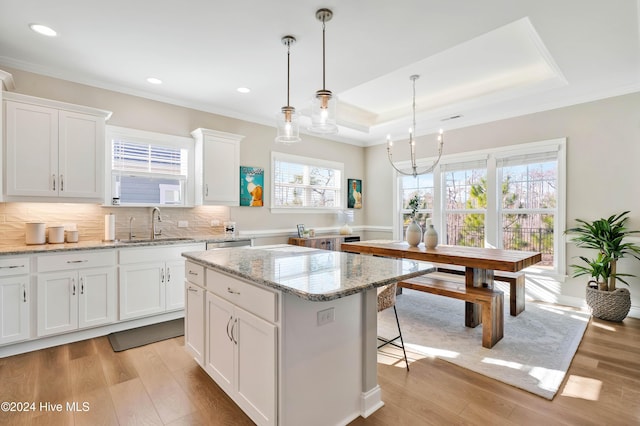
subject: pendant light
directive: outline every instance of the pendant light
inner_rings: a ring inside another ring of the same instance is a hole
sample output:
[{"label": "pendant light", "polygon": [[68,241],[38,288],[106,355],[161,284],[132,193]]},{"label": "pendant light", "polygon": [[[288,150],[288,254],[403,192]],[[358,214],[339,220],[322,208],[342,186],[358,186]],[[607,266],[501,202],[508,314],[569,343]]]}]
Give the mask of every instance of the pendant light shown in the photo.
[{"label": "pendant light", "polygon": [[317,91],[312,101],[311,116],[312,123],[308,130],[312,132],[320,134],[334,134],[338,132],[336,121],[336,105],[337,101],[330,90],[327,90],[325,86],[325,23],[331,20],[333,15],[331,10],[323,8],[316,11],[316,18],[322,22],[322,61],[323,65],[322,74],[322,89]]},{"label": "pendant light", "polygon": [[287,104],[281,108],[281,112],[276,116],[277,122],[277,135],[274,142],[287,144],[300,142],[299,132],[298,115],[296,112],[294,107],[290,106],[289,90],[290,88],[290,80],[289,76],[290,72],[290,48],[296,41],[295,37],[289,35],[282,37],[281,41],[287,48]]},{"label": "pendant light", "polygon": [[413,101],[412,105],[413,113],[413,121],[412,123],[413,127],[409,129],[410,161],[411,159],[411,172],[406,172],[397,168],[393,163],[391,149],[392,151],[393,142],[390,135],[387,136],[387,147],[388,159],[393,168],[399,173],[403,175],[411,175],[414,177],[421,174],[431,173],[435,168],[441,158],[444,140],[443,137],[443,132],[441,128],[438,137],[438,157],[431,165],[419,171],[416,164],[415,151],[415,141],[414,137],[416,125],[415,112],[415,82],[421,76],[417,75],[413,75],[409,77],[413,84]]}]

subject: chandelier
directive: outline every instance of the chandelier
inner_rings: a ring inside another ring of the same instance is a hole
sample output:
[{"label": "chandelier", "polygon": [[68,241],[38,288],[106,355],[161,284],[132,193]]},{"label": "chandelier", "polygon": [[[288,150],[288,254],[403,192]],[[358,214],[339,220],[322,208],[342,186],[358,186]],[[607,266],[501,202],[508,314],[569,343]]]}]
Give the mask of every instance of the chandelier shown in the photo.
[{"label": "chandelier", "polygon": [[413,127],[409,129],[409,140],[411,164],[411,172],[406,172],[396,167],[392,160],[392,151],[393,142],[390,135],[387,136],[387,150],[389,162],[397,172],[403,175],[411,175],[415,177],[422,174],[431,173],[435,168],[441,158],[443,145],[444,141],[442,128],[440,131],[438,137],[439,146],[438,149],[438,157],[431,165],[422,170],[418,170],[415,157],[415,141],[414,136],[416,124],[415,113],[415,82],[421,76],[417,75],[413,75],[409,77],[413,84],[413,102],[412,106],[413,110],[413,121],[412,123]]},{"label": "chandelier", "polygon": [[281,41],[287,48],[287,104],[281,108],[281,112],[277,114],[277,135],[274,142],[287,144],[299,142],[302,140],[299,136],[298,114],[296,112],[294,107],[290,106],[289,92],[290,86],[290,80],[289,76],[290,72],[290,48],[296,41],[295,37],[289,35],[282,37]]},{"label": "chandelier", "polygon": [[336,121],[336,100],[331,91],[326,89],[325,84],[325,23],[331,20],[333,15],[331,10],[322,8],[316,11],[316,18],[322,22],[322,89],[317,91],[312,99],[311,114],[312,125],[307,129],[313,133],[324,134],[334,134],[338,132]]}]

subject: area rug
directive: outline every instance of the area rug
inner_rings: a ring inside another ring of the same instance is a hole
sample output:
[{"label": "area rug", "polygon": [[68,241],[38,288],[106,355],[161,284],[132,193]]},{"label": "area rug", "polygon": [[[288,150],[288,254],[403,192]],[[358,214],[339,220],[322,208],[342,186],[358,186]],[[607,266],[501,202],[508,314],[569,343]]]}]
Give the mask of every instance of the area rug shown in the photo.
[{"label": "area rug", "polygon": [[[481,347],[482,327],[470,328],[464,326],[464,301],[411,290],[403,289],[403,293],[397,297],[397,310],[406,348],[412,352],[426,356],[436,357],[546,398],[553,399],[561,384],[583,336],[590,317],[587,313],[555,305],[527,301],[526,310],[517,317],[509,316],[508,294],[505,294],[505,311],[504,336],[491,350]],[[392,308],[378,313],[378,335],[388,337],[398,335]]]},{"label": "area rug", "polygon": [[164,322],[136,328],[113,333],[107,336],[114,351],[118,352],[172,338],[184,335],[184,319],[181,318]]}]

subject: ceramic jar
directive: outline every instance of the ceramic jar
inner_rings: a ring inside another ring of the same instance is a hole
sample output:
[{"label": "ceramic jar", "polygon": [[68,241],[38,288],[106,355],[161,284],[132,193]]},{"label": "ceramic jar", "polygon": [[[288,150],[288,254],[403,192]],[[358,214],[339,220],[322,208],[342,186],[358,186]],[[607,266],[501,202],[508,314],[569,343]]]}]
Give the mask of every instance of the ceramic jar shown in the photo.
[{"label": "ceramic jar", "polygon": [[425,246],[428,249],[435,249],[438,244],[438,234],[433,225],[431,223],[427,228],[424,234],[424,238]]},{"label": "ceramic jar", "polygon": [[420,243],[422,239],[422,229],[414,219],[408,226],[406,230],[406,240],[411,247],[417,247]]}]

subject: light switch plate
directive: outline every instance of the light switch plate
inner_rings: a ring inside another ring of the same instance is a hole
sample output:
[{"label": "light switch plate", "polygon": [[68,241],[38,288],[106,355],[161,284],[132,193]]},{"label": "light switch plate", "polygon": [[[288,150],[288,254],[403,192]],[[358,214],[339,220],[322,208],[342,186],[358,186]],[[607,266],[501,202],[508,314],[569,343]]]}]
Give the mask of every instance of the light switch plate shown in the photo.
[{"label": "light switch plate", "polygon": [[335,311],[333,307],[320,311],[317,312],[317,325],[320,326],[333,322],[335,319]]},{"label": "light switch plate", "polygon": [[180,220],[179,222],[178,220],[178,228],[184,228],[188,227],[188,221],[184,220]]}]

